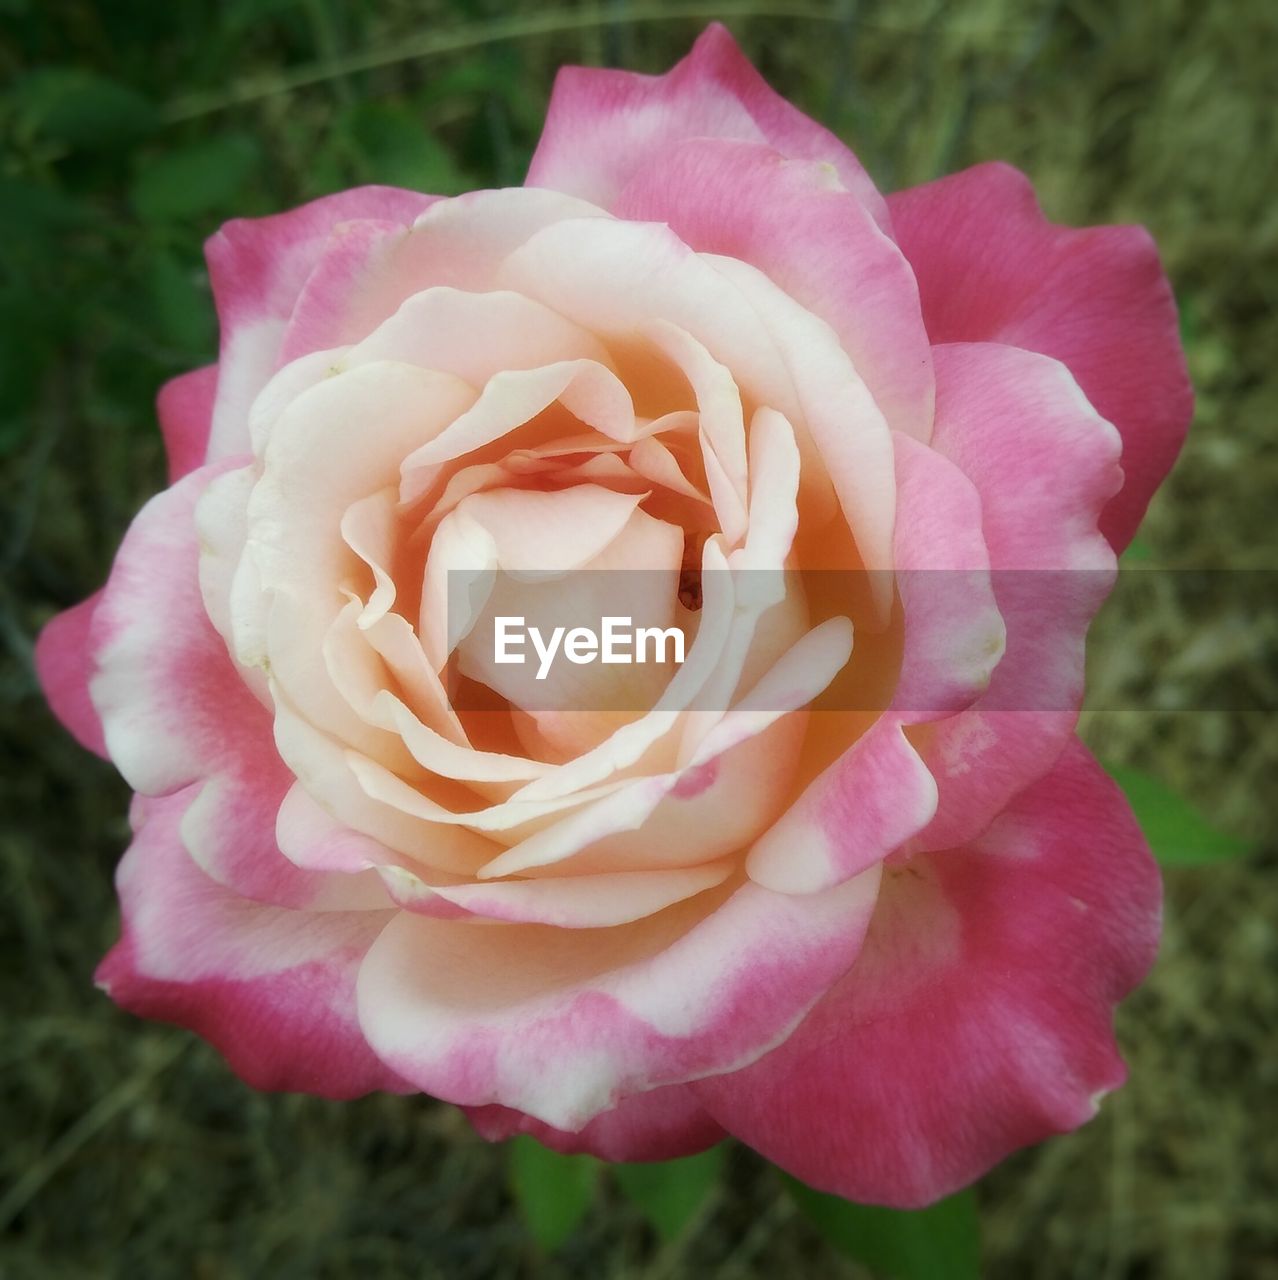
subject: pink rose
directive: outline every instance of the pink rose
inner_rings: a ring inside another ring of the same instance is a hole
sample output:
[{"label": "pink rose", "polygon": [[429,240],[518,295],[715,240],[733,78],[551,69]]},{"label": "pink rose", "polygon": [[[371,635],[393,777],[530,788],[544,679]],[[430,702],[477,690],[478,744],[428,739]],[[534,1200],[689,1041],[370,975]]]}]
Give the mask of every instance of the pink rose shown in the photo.
[{"label": "pink rose", "polygon": [[[487,1138],[528,1131],[553,1147],[630,1161],[688,1154],[732,1133],[809,1184],[861,1201],[917,1206],[966,1184],[1013,1149],[1083,1123],[1123,1077],[1111,1011],[1151,965],[1159,926],[1159,880],[1126,802],[1074,737],[1085,631],[1151,495],[1178,452],[1191,406],[1172,298],[1148,234],[1136,227],[1071,230],[1045,221],[1022,174],[988,164],[885,199],[842,143],[770,91],[721,27],[665,77],[571,68],[561,72],[527,186],[445,199],[382,187],[351,190],[274,217],[228,223],[207,245],[222,334],[219,363],[169,382],[158,399],[173,481],[133,521],[103,592],[52,621],[37,647],[48,699],[81,742],[113,760],[135,791],[133,841],[118,870],[124,936],[101,964],[98,982],[124,1009],[194,1028],[253,1086],[349,1097],[372,1090],[423,1091],[462,1106]],[[562,705],[530,707],[447,624],[448,572],[646,569],[651,615],[692,624],[688,657],[663,691],[637,666],[619,674],[637,709],[599,711],[589,682],[561,681]],[[831,684],[881,692],[876,711],[804,709]],[[860,592],[821,591],[795,570],[879,571]],[[1044,643],[1037,572],[1070,571]],[[453,662],[474,688],[489,680],[487,711],[449,701]],[[749,568],[788,586],[764,600],[734,585]],[[675,597],[702,570],[703,601]]]}]

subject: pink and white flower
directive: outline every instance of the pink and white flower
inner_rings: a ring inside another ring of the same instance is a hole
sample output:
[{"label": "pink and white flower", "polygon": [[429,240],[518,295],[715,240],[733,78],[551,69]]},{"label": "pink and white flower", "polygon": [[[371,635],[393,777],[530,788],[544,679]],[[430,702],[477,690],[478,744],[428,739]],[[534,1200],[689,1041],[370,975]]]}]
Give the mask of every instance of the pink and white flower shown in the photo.
[{"label": "pink and white flower", "polygon": [[[1137,227],[1068,230],[1044,219],[1024,176],[989,164],[885,199],[842,142],[773,93],[717,25],[664,77],[570,68],[561,72],[526,187],[443,198],[384,188],[355,189],[271,218],[228,223],[207,245],[222,335],[219,363],[171,381],[158,400],[173,482],[133,521],[104,591],[49,623],[36,654],[51,705],[84,745],[112,759],[135,791],[134,839],[118,871],[124,935],[99,968],[99,983],[124,1009],[194,1028],[253,1086],[349,1097],[373,1090],[423,1091],[465,1107],[485,1137],[531,1132],[553,1147],[625,1160],[685,1155],[732,1133],[810,1184],[862,1201],[919,1206],[966,1184],[1013,1149],[1082,1124],[1125,1075],[1111,1028],[1112,1008],[1147,972],[1159,933],[1159,879],[1125,801],[1074,737],[1085,631],[1148,501],[1178,452],[1191,407],[1171,295],[1149,235]],[[642,569],[669,588],[649,603],[670,613],[690,556],[706,587],[688,660],[662,689],[631,668],[637,711],[528,707],[494,687],[487,710],[459,709],[444,678],[457,644],[444,622],[450,569]],[[1077,573],[1044,643],[1035,574]],[[826,688],[845,681],[879,696],[873,711],[809,709]],[[794,569],[871,573],[863,592],[819,592]],[[747,568],[792,584],[779,599],[753,603],[732,585]],[[963,591],[920,588],[931,570],[962,577]]]}]

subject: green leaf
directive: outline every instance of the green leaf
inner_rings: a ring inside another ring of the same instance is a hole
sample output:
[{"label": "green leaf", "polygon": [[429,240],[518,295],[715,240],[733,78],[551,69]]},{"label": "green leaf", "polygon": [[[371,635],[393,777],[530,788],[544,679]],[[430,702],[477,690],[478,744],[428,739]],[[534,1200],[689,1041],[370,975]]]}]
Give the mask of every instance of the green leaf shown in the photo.
[{"label": "green leaf", "polygon": [[44,376],[53,359],[59,334],[59,316],[50,314],[45,297],[20,287],[0,288],[0,334],[21,335],[21,342],[13,340],[0,343],[0,403],[5,407],[0,416],[0,456],[7,454],[25,437],[29,425],[23,418],[24,413],[35,406]]},{"label": "green leaf", "polygon": [[147,98],[129,87],[99,75],[74,68],[49,68],[25,74],[13,87],[11,95],[23,123],[35,132],[73,147],[96,147],[130,141],[150,131],[156,125],[157,113]]},{"label": "green leaf", "polygon": [[886,1280],[974,1280],[980,1276],[980,1233],[974,1195],[969,1189],[922,1210],[902,1211],[855,1204],[835,1196],[817,1192],[783,1174],[800,1210],[835,1247]]},{"label": "green leaf", "polygon": [[15,278],[28,278],[53,260],[61,263],[62,257],[54,244],[64,233],[93,222],[92,209],[81,206],[55,186],[0,175],[0,265]]},{"label": "green leaf", "polygon": [[1134,768],[1109,764],[1106,769],[1124,792],[1158,861],[1167,866],[1204,865],[1245,855],[1252,850],[1249,844],[1214,828],[1182,797],[1155,777]]},{"label": "green leaf", "polygon": [[571,1234],[589,1208],[594,1198],[601,1167],[598,1161],[588,1156],[564,1156],[545,1148],[530,1137],[520,1135],[509,1144],[509,1169],[513,1194],[529,1229],[540,1248],[547,1253],[554,1252]]},{"label": "green leaf", "polygon": [[185,353],[211,357],[215,347],[215,332],[213,305],[200,270],[183,266],[173,254],[157,250],[150,258],[148,270],[148,286],[158,334],[164,341]]},{"label": "green leaf", "polygon": [[515,125],[536,135],[545,116],[545,100],[536,93],[507,61],[489,60],[464,62],[431,77],[415,98],[425,113],[439,105],[469,98],[495,97],[505,104]]},{"label": "green leaf", "polygon": [[336,125],[359,158],[368,181],[445,195],[466,191],[475,184],[457,166],[448,150],[429,133],[415,113],[404,108],[379,103],[363,102],[340,112]]},{"label": "green leaf", "polygon": [[1121,562],[1125,565],[1150,562],[1153,558],[1153,553],[1148,543],[1139,537],[1134,537],[1122,554]]},{"label": "green leaf", "polygon": [[662,1162],[612,1165],[612,1173],[624,1193],[643,1213],[666,1243],[678,1238],[698,1213],[718,1182],[723,1163],[724,1150],[721,1145],[694,1156]]},{"label": "green leaf", "polygon": [[1176,299],[1178,311],[1179,331],[1182,344],[1187,348],[1193,345],[1198,335],[1199,326],[1198,321],[1198,309],[1195,298],[1188,294],[1179,294]]},{"label": "green leaf", "polygon": [[131,197],[134,207],[143,218],[156,222],[174,221],[230,206],[260,164],[261,154],[255,140],[243,135],[224,135],[167,152],[148,161],[139,171],[131,187]]}]

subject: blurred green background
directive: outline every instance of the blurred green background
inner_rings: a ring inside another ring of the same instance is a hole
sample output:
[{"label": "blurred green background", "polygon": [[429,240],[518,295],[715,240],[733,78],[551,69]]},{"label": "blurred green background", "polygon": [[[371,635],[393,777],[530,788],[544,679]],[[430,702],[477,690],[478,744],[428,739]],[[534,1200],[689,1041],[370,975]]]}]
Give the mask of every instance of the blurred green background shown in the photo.
[{"label": "blurred green background", "polygon": [[[376,1097],[350,1104],[251,1093],[187,1033],[131,1021],[91,987],[90,972],[117,929],[110,875],[126,839],[124,786],[55,728],[35,688],[29,652],[40,624],[99,585],[130,515],[164,481],[153,394],[163,379],[213,357],[216,333],[199,247],[226,216],[271,212],[343,186],[376,180],[441,192],[519,182],[536,140],[556,65],[570,61],[665,70],[711,17],[724,19],[775,86],[849,141],[885,189],[910,184],[985,158],[1009,159],[1032,175],[1048,213],[1064,222],[1143,221],[1156,233],[1177,291],[1199,406],[1189,447],[1152,510],[1133,556],[1141,565],[1272,568],[1278,468],[1278,10],[1271,4],[1088,0],[792,4],[490,3],[485,0],[183,0],[172,3],[0,0],[0,652],[0,942],[4,1024],[0,1047],[0,1276],[255,1277],[835,1277],[860,1274],[798,1214],[774,1172],[742,1148],[729,1148],[719,1185],[673,1242],[655,1232],[613,1180],[599,1183],[580,1223],[553,1257],[537,1251],[512,1199],[505,1152],[478,1142],[456,1112],[423,1099]],[[997,1277],[1278,1277],[1278,913],[1273,832],[1278,754],[1273,633],[1243,615],[1205,620],[1168,589],[1133,593],[1121,587],[1097,629],[1093,676],[1108,694],[1139,683],[1152,663],[1179,662],[1181,688],[1224,689],[1252,712],[1091,712],[1084,731],[1107,760],[1154,774],[1250,849],[1248,856],[1168,869],[1168,930],[1156,975],[1119,1016],[1134,1079],[1083,1132],[1015,1157],[979,1186],[986,1274]]]}]

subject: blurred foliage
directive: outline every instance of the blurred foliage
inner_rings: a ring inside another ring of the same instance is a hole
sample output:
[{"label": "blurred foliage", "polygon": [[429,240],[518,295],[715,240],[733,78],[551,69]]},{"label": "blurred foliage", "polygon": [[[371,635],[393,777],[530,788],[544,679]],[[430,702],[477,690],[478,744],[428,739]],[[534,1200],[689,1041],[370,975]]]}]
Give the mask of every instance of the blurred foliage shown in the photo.
[{"label": "blurred foliage", "polygon": [[1183,798],[1153,776],[1132,767],[1109,765],[1109,772],[1124,792],[1158,861],[1165,866],[1209,864],[1250,853],[1250,845],[1223,832],[1210,824]]},{"label": "blurred foliage", "polygon": [[[633,1173],[605,1179],[556,1253],[534,1250],[505,1175],[505,1152],[478,1142],[456,1111],[417,1098],[375,1097],[348,1104],[251,1093],[188,1034],[127,1019],[91,988],[90,972],[116,930],[109,876],[127,837],[123,784],[54,727],[35,689],[29,649],[41,623],[100,584],[127,520],[164,478],[152,397],[163,379],[214,357],[217,342],[200,245],[225,217],[267,213],[354,183],[384,181],[446,192],[522,179],[557,65],[570,61],[664,70],[711,17],[723,17],[776,87],[850,141],[886,189],[986,159],[1006,158],[1032,174],[1050,215],[1066,222],[1143,221],[1155,232],[1178,290],[1199,412],[1189,446],[1141,532],[1141,563],[1242,568],[1272,566],[1278,408],[1278,142],[1278,11],[1264,2],[1066,0],[782,0],[689,4],[595,0],[549,9],[530,0],[0,0],[0,644],[0,813],[3,1146],[0,1150],[0,1276],[9,1277],[501,1277],[859,1276],[858,1265],[824,1243],[763,1163],[739,1147],[726,1149],[722,1189],[679,1231]],[[1083,1132],[1018,1156],[982,1183],[984,1273],[993,1277],[1278,1278],[1278,1150],[1264,1140],[1278,1091],[1278,892],[1274,876],[1274,635],[1224,613],[1198,613],[1157,583],[1138,596],[1122,585],[1096,628],[1092,680],[1105,694],[1137,688],[1168,661],[1185,663],[1191,692],[1230,689],[1254,712],[1093,712],[1084,731],[1106,759],[1156,775],[1219,828],[1258,845],[1253,859],[1168,869],[1167,931],[1157,973],[1119,1016],[1133,1079]]]},{"label": "blurred foliage", "polygon": [[590,1156],[564,1156],[546,1148],[530,1137],[520,1135],[509,1142],[509,1168],[513,1195],[532,1236],[541,1250],[551,1254],[564,1243],[578,1226],[593,1202],[602,1167],[598,1160]]},{"label": "blurred foliage", "polygon": [[895,1280],[980,1280],[980,1232],[975,1196],[971,1190],[958,1193],[924,1209],[909,1212],[855,1204],[816,1191],[789,1177],[784,1180],[802,1211],[838,1249],[867,1266],[875,1275]]},{"label": "blurred foliage", "polygon": [[707,1208],[722,1175],[725,1149],[720,1145],[696,1155],[658,1163],[626,1163],[611,1166],[611,1174],[627,1197],[638,1207],[667,1245],[673,1245],[692,1227]]}]

